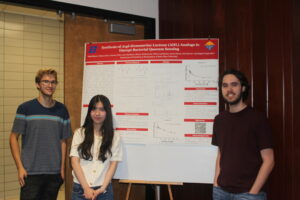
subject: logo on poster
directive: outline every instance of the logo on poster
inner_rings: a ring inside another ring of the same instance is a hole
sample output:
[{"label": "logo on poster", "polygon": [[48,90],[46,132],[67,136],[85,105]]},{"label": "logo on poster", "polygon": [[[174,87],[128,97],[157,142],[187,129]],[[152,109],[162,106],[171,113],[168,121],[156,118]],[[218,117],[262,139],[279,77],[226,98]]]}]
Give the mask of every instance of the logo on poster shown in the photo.
[{"label": "logo on poster", "polygon": [[97,49],[97,46],[92,46],[89,48],[89,52],[87,53],[96,53]]},{"label": "logo on poster", "polygon": [[215,46],[215,44],[213,42],[209,41],[205,44],[205,46],[208,50],[212,50]]}]

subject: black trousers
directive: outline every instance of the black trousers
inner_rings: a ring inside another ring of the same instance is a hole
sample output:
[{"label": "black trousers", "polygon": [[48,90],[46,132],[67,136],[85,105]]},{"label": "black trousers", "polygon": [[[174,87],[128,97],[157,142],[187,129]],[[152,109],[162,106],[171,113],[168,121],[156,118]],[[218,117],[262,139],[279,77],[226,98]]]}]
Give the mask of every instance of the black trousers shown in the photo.
[{"label": "black trousers", "polygon": [[28,175],[25,179],[25,184],[21,189],[20,200],[56,200],[60,186],[63,184],[63,180],[60,174],[44,174],[42,175]]}]

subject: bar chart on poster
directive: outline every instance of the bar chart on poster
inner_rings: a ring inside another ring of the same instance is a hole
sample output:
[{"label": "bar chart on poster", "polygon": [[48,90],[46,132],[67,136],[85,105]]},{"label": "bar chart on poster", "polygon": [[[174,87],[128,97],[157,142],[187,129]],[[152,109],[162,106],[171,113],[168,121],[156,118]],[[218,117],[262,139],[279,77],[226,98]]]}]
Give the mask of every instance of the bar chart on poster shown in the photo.
[{"label": "bar chart on poster", "polygon": [[171,181],[195,183],[211,183],[213,179],[216,153],[216,148],[211,145],[212,130],[214,117],[219,112],[218,79],[219,66],[218,53],[218,39],[174,39],[170,40],[148,40],[86,43],[85,54],[81,122],[85,117],[89,101],[95,94],[103,94],[111,100],[114,120],[114,128],[121,134],[124,145],[124,159],[120,163],[114,178],[123,179],[154,181]]}]

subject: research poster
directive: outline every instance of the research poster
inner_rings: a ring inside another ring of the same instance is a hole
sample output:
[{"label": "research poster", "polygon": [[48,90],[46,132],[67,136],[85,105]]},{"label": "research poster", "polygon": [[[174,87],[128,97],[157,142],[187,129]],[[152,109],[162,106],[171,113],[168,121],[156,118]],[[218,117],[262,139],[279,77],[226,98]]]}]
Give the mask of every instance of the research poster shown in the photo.
[{"label": "research poster", "polygon": [[95,94],[102,94],[108,97],[112,104],[115,130],[120,132],[124,142],[128,144],[148,144],[211,145],[213,121],[219,109],[218,85],[219,63],[219,52],[218,39],[172,39],[170,40],[147,40],[131,41],[87,43],[85,49],[82,106],[81,119],[82,123],[86,114],[89,101]]}]

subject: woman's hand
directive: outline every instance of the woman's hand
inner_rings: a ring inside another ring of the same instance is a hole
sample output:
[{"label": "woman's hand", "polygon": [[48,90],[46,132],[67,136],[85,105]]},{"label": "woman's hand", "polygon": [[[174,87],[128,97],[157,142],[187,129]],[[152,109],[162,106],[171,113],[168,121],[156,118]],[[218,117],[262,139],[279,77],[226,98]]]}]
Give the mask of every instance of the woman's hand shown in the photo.
[{"label": "woman's hand", "polygon": [[95,191],[95,195],[93,199],[91,200],[95,200],[97,196],[105,192],[105,189],[101,187]]},{"label": "woman's hand", "polygon": [[95,192],[96,194],[95,190],[94,190],[91,188],[88,187],[84,189],[84,197],[87,199],[94,199],[95,197]]}]

